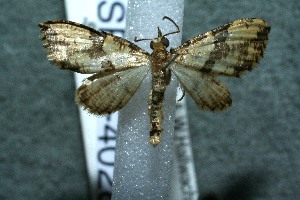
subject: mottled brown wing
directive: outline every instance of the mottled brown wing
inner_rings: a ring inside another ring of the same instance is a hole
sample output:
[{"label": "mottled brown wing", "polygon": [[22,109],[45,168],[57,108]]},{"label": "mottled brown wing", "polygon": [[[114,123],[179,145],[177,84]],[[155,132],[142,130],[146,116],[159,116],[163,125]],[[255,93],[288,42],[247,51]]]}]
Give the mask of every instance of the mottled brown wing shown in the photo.
[{"label": "mottled brown wing", "polygon": [[134,94],[138,88],[149,71],[150,67],[145,65],[137,68],[131,68],[127,70],[118,72],[113,72],[109,74],[104,74],[98,73],[84,80],[81,86],[77,89],[76,101],[91,113],[100,115],[109,114],[119,110],[127,103]]},{"label": "mottled brown wing", "polygon": [[172,50],[171,53],[177,56],[175,62],[185,67],[190,68],[205,73],[213,75],[217,75],[234,76],[239,77],[244,71],[253,69],[258,62],[262,57],[267,45],[268,38],[268,34],[270,30],[270,26],[264,21],[260,19],[241,19],[217,28],[204,34],[198,36],[188,41],[177,48]]},{"label": "mottled brown wing", "polygon": [[175,49],[171,50],[171,54],[176,58],[170,67],[173,72],[176,76],[184,89],[191,95],[198,107],[207,110],[223,110],[231,105],[231,98],[228,89],[219,81],[215,77],[219,75],[240,77],[246,70],[252,70],[262,57],[266,47],[270,28],[266,22],[260,19],[241,19],[215,29],[192,39]]},{"label": "mottled brown wing", "polygon": [[184,90],[189,94],[190,94],[193,99],[198,107],[204,110],[219,111],[231,106],[231,99],[230,94],[225,85],[224,85],[219,81],[215,79],[213,75],[202,73],[193,69],[183,67],[177,64],[172,65],[172,70],[174,74],[175,74]]},{"label": "mottled brown wing", "polygon": [[49,21],[38,25],[41,27],[41,38],[45,47],[48,51],[48,59],[61,68],[86,74],[95,73],[94,75],[84,80],[82,84],[77,90],[76,101],[91,113],[100,115],[112,113],[122,108],[128,102],[140,85],[150,69],[150,55],[139,47],[128,41],[117,36],[107,33],[98,31],[80,24],[68,21]]},{"label": "mottled brown wing", "polygon": [[105,32],[95,30],[84,25],[68,21],[50,21],[39,24],[42,39],[44,47],[48,50],[48,59],[60,68],[87,74],[90,73],[106,73],[110,71],[121,71],[141,66],[149,65],[149,54],[134,44],[122,38]]}]

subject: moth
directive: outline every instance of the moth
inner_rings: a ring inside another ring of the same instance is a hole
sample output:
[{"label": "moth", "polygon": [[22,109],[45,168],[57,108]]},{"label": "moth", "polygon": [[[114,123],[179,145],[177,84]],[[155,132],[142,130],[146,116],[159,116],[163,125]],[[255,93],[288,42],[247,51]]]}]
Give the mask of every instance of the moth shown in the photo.
[{"label": "moth", "polygon": [[204,110],[220,111],[231,106],[231,96],[226,86],[217,79],[218,76],[240,77],[247,71],[252,70],[263,56],[267,44],[270,27],[264,20],[255,18],[240,19],[219,27],[195,37],[176,48],[166,49],[169,45],[168,35],[175,34],[180,32],[178,25],[171,19],[165,16],[162,20],[169,20],[177,30],[164,34],[158,26],[158,36],[154,38],[134,38],[135,42],[149,40],[152,53],[150,54],[133,43],[122,38],[102,31],[98,31],[78,23],[60,20],[44,22],[39,24],[43,45],[48,51],[48,59],[59,68],[92,75],[83,81],[76,94],[76,101],[92,114],[101,115],[113,113],[124,107],[138,89],[147,74],[151,71],[152,77],[152,85],[149,96],[148,107],[151,127],[150,132],[150,144],[155,146],[161,142],[162,133],[163,109],[164,94],[167,86],[170,82],[172,74],[178,79],[182,89],[190,95],[198,107]]}]

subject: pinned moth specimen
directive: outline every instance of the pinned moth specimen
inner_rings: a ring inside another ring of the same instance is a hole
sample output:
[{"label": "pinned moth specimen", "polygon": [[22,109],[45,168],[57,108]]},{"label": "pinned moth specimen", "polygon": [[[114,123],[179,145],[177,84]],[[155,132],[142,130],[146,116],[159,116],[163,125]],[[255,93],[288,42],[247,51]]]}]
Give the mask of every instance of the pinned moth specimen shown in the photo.
[{"label": "pinned moth specimen", "polygon": [[172,75],[178,79],[182,89],[191,96],[199,108],[206,110],[217,111],[230,107],[232,101],[228,89],[216,78],[219,76],[240,77],[244,72],[252,70],[263,56],[268,40],[268,35],[271,27],[263,20],[255,18],[240,19],[224,25],[198,36],[184,43],[180,46],[167,51],[169,44],[168,35],[175,34],[180,32],[178,25],[166,15],[163,19],[169,20],[175,26],[176,30],[169,33],[163,34],[159,27],[157,37],[144,39],[134,39],[134,41],[150,40],[150,46],[153,51],[150,54],[133,43],[115,35],[101,31],[95,30],[84,25],[68,21],[50,21],[39,24],[43,45],[48,51],[48,59],[59,68],[85,74],[94,74],[83,81],[76,94],[76,101],[91,113],[98,115],[110,114],[119,110],[124,107],[138,89],[145,77],[151,70],[152,78],[152,85],[149,96],[149,114],[151,127],[150,132],[150,144],[155,146],[161,142],[163,115],[162,111],[165,91],[171,80]]}]

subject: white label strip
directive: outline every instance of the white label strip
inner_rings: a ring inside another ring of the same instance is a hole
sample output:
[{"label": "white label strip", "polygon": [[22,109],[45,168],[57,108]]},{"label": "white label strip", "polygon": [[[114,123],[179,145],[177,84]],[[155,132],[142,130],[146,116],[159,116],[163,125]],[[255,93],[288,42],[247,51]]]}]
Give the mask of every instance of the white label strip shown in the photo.
[{"label": "white label strip", "polygon": [[[97,117],[89,114],[80,107],[80,114],[84,144],[86,160],[92,199],[105,199],[111,195],[115,148],[116,143],[115,138],[117,127],[118,112],[111,115],[102,117]],[[127,0],[110,1],[96,0],[83,1],[79,0],[65,0],[66,11],[68,20],[69,20],[83,24],[98,30],[102,30],[123,37],[126,24],[125,13],[127,6]],[[91,75],[86,75],[75,73],[76,86],[79,87],[82,80]]]},{"label": "white label strip", "polygon": [[[198,189],[193,157],[189,129],[187,114],[186,104],[186,100],[184,97],[181,101],[177,101],[176,106],[175,122],[174,141],[175,145],[174,146],[174,154],[175,154],[173,162],[173,174],[172,178],[171,187],[172,192],[171,193],[170,200],[196,200],[199,198],[199,194]],[[176,99],[180,99],[182,96],[182,92],[178,91]]]}]

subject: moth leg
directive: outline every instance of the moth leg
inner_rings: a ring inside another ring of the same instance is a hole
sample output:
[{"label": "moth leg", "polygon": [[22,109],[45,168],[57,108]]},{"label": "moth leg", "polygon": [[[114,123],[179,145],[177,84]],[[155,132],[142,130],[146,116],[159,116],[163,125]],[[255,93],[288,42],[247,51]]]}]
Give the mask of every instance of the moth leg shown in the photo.
[{"label": "moth leg", "polygon": [[185,94],[185,90],[183,90],[182,89],[183,93],[180,99],[176,100],[179,101],[180,101],[184,98]]},{"label": "moth leg", "polygon": [[175,54],[164,67],[166,69],[175,61],[180,54]]}]

